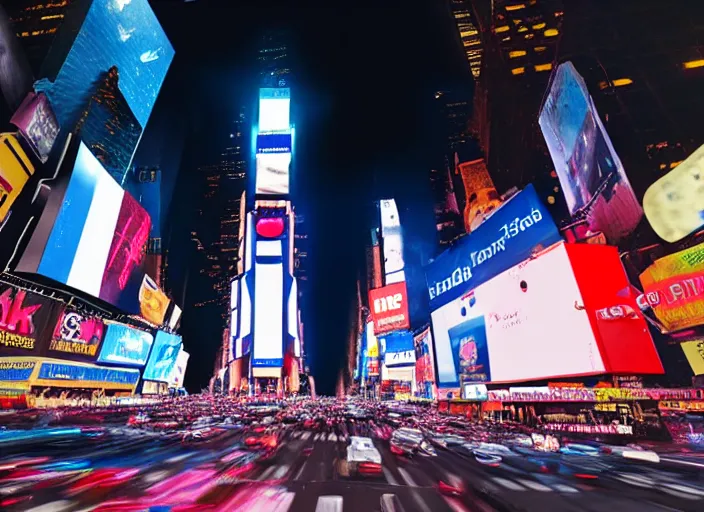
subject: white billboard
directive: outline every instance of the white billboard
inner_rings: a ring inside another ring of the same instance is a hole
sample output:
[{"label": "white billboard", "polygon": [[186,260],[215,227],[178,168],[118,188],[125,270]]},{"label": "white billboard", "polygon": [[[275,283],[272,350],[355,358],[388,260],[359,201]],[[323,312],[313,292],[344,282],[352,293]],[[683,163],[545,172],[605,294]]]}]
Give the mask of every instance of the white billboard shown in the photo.
[{"label": "white billboard", "polygon": [[400,228],[400,220],[397,206],[394,199],[384,199],[380,201],[380,209],[381,219],[382,235],[384,238],[391,227],[392,232],[398,232],[392,228]]},{"label": "white billboard", "polygon": [[603,373],[605,368],[564,244],[560,244],[535,259],[524,261],[433,312],[431,316],[433,324],[438,387],[457,387],[466,382],[516,382],[564,376],[573,376]]},{"label": "white billboard", "polygon": [[182,387],[189,358],[190,354],[184,351],[182,346],[177,356],[176,363],[173,368],[170,375],[169,380],[170,387],[178,388]]},{"label": "white billboard", "polygon": [[291,153],[262,153],[256,155],[256,194],[269,194],[276,195],[289,193],[289,168],[291,163],[292,157]]},{"label": "white billboard", "polygon": [[289,131],[291,127],[290,118],[290,89],[286,88],[260,88],[258,133]]},{"label": "white billboard", "polygon": [[254,333],[253,357],[254,363],[263,366],[281,366],[283,357],[283,292],[284,276],[282,263],[268,264],[255,263]]}]

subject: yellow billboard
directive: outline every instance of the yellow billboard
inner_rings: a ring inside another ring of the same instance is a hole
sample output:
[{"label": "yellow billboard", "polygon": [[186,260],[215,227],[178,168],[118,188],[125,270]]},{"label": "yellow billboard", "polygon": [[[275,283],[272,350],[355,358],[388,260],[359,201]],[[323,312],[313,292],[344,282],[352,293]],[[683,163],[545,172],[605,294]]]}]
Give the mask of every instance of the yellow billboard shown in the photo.
[{"label": "yellow billboard", "polygon": [[12,206],[19,196],[26,184],[35,172],[35,168],[31,161],[22,148],[15,134],[8,133],[0,134],[0,226],[8,215]]},{"label": "yellow billboard", "polygon": [[704,339],[699,340],[689,341],[681,343],[681,346],[690,365],[695,375],[704,375]]},{"label": "yellow billboard", "polygon": [[644,294],[641,300],[652,308],[656,316],[666,330],[670,332],[704,324],[704,243],[664,257],[657,260],[640,275],[640,280],[643,287]]}]

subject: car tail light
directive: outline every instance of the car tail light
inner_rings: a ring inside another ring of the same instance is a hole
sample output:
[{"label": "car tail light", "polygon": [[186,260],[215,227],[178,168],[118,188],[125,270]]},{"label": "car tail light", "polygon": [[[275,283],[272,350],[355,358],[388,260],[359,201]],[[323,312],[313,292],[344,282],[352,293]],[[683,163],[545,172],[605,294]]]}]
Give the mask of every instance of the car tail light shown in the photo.
[{"label": "car tail light", "polygon": [[596,475],[580,473],[576,473],[573,475],[577,478],[584,479],[596,479],[599,477]]},{"label": "car tail light", "polygon": [[382,465],[375,463],[366,462],[358,464],[358,469],[359,473],[364,474],[380,474],[382,471]]},{"label": "car tail light", "polygon": [[613,453],[613,450],[609,447],[601,447],[600,450],[600,452],[604,454],[609,455]]},{"label": "car tail light", "polygon": [[404,450],[396,446],[392,445],[391,445],[390,449],[393,454],[398,455],[402,455],[404,454]]},{"label": "car tail light", "polygon": [[464,491],[458,487],[448,484],[441,480],[438,484],[438,490],[440,494],[452,496],[460,496]]}]

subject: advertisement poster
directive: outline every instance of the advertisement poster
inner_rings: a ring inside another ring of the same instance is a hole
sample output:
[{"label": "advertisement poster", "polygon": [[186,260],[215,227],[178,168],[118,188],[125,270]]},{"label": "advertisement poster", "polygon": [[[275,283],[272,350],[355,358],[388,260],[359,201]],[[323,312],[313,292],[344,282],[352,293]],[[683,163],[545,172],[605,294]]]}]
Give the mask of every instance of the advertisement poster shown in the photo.
[{"label": "advertisement poster", "polygon": [[547,98],[539,116],[539,123],[561,184],[570,213],[574,215],[586,211],[592,233],[603,232],[610,243],[615,244],[634,230],[643,215],[643,211],[637,200],[618,156],[599,117],[585,83],[570,61],[558,66]]},{"label": "advertisement poster", "polygon": [[533,186],[529,185],[496,210],[487,220],[469,235],[460,238],[455,245],[444,252],[425,268],[430,301],[430,310],[435,310],[513,266],[529,258],[537,251],[548,247],[561,240],[558,230],[548,211],[540,200]]},{"label": "advertisement poster", "polygon": [[153,349],[144,371],[143,379],[161,382],[169,382],[169,377],[174,366],[176,364],[178,355],[182,345],[182,340],[180,336],[162,331],[157,331]]},{"label": "advertisement poster", "polygon": [[48,351],[81,356],[88,360],[95,360],[103,338],[105,326],[99,318],[85,316],[75,311],[65,310],[60,317],[53,334]]},{"label": "advertisement poster", "polygon": [[186,370],[190,355],[181,348],[178,354],[176,362],[171,373],[170,380],[170,386],[176,388],[181,388],[183,385]]},{"label": "advertisement poster", "polygon": [[374,333],[378,335],[401,329],[408,329],[410,326],[410,320],[408,310],[408,302],[406,284],[405,282],[399,282],[380,288],[369,290],[369,302],[371,307],[372,317],[374,324]]},{"label": "advertisement poster", "polygon": [[139,292],[139,300],[141,316],[153,324],[160,325],[164,323],[165,318],[170,302],[168,298],[152,278],[145,274]]},{"label": "advertisement poster", "polygon": [[109,324],[107,327],[103,344],[99,354],[98,362],[121,364],[136,366],[143,366],[147,361],[153,341],[153,337],[150,333],[123,325],[119,324]]},{"label": "advertisement poster", "polygon": [[643,295],[639,300],[641,307],[650,305],[656,317],[668,332],[676,331],[704,324],[704,244],[698,245],[664,257],[657,260],[640,275],[640,279],[643,289]]},{"label": "advertisement poster", "polygon": [[[12,207],[17,201],[28,182],[35,172],[35,168],[29,157],[24,151],[16,135],[10,133],[0,134],[0,229],[4,228],[4,224],[12,212]],[[32,190],[28,195],[34,192]]]},{"label": "advertisement poster", "polygon": [[456,356],[455,365],[461,383],[484,382],[490,382],[491,378],[485,321],[483,316],[467,321],[448,330],[448,334],[453,351]]},{"label": "advertisement poster", "polygon": [[704,195],[701,190],[701,176],[704,172],[704,144],[667,174],[659,179],[648,188],[643,198],[643,206],[646,217],[656,234],[669,243],[673,243],[681,240],[704,226],[704,218],[701,214],[704,210]]},{"label": "advertisement poster", "polygon": [[4,361],[0,360],[0,381],[25,381],[29,380],[36,365],[36,361]]},{"label": "advertisement poster", "polygon": [[704,339],[699,339],[701,340],[688,341],[681,343],[682,349],[690,365],[695,376],[704,375]]},{"label": "advertisement poster", "polygon": [[44,94],[36,94],[31,91],[9,121],[17,127],[22,135],[32,148],[36,155],[42,163],[46,163],[48,159],[59,132],[59,125],[51,105]]},{"label": "advertisement poster", "polygon": [[0,356],[23,355],[38,355],[42,349],[41,342],[46,340],[43,334],[53,319],[55,309],[51,300],[24,290],[19,290],[4,284],[0,284]]},{"label": "advertisement poster", "polygon": [[140,376],[139,370],[115,368],[108,368],[96,366],[87,366],[65,363],[43,362],[39,371],[37,379],[45,381],[71,381],[72,386],[81,387],[92,387],[96,384],[108,383],[113,385],[125,387],[131,387],[137,384]]}]

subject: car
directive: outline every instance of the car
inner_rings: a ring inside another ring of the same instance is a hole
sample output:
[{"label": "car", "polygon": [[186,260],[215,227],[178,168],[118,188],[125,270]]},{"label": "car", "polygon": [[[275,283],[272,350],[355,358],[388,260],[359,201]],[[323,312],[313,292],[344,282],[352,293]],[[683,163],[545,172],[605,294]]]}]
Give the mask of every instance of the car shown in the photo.
[{"label": "car", "polygon": [[418,454],[424,456],[436,456],[437,454],[433,446],[425,437],[421,430],[404,427],[395,430],[391,436],[390,443],[391,452],[397,455],[405,455],[410,456]]},{"label": "car", "polygon": [[347,447],[346,454],[346,458],[341,465],[346,466],[341,473],[353,476],[377,476],[381,475],[383,471],[382,460],[380,453],[374,445],[372,439],[367,437],[352,436]]}]

